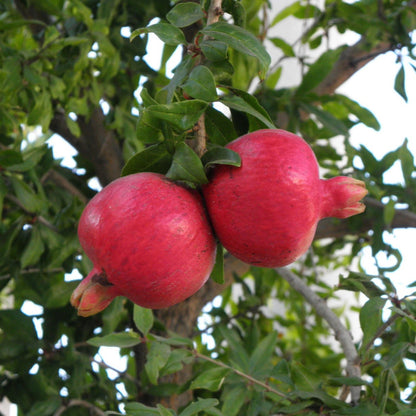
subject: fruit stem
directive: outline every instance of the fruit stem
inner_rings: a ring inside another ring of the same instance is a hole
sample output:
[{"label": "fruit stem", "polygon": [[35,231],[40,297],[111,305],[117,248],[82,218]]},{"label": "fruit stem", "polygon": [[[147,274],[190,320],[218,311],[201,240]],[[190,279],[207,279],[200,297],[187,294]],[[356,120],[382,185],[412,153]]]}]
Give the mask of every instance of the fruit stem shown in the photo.
[{"label": "fruit stem", "polygon": [[345,218],[362,213],[365,209],[365,205],[359,200],[362,200],[368,192],[363,181],[343,176],[336,177],[326,180],[321,180],[322,188],[321,218],[330,217],[341,218]]}]

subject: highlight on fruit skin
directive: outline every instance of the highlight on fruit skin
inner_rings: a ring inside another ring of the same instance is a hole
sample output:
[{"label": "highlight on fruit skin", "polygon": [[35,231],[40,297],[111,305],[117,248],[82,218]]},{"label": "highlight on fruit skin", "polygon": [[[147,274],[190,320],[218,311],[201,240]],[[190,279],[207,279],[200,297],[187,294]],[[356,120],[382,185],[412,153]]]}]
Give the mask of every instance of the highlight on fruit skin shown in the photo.
[{"label": "highlight on fruit skin", "polygon": [[154,309],[165,308],[181,302],[199,290],[209,277],[215,263],[216,242],[200,196],[197,192],[178,185],[161,175],[153,173],[137,173],[120,178],[112,182],[92,198],[82,213],[78,228],[78,234],[81,245],[94,266],[88,276],[82,280],[71,296],[71,302],[81,316],[88,316],[98,313],[107,307],[116,296],[124,296],[140,306]]},{"label": "highlight on fruit skin", "polygon": [[209,183],[203,187],[203,193],[210,218],[217,236],[226,249],[237,258],[252,265],[266,267],[282,267],[293,262],[306,252],[312,242],[319,219],[327,217],[345,218],[364,212],[365,206],[360,201],[367,193],[364,182],[343,176],[325,180],[319,178],[319,167],[315,156],[310,146],[300,137],[292,133],[278,129],[265,129],[252,132],[238,138],[225,146],[241,155],[241,167],[218,165],[211,171]]}]

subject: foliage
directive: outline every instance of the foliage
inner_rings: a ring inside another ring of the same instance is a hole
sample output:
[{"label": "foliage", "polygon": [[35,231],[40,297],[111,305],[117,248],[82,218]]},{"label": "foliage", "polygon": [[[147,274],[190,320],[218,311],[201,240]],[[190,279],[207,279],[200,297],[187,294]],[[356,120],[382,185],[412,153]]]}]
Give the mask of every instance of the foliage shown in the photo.
[{"label": "foliage", "polygon": [[[349,130],[359,122],[377,130],[380,124],[371,112],[344,94],[317,92],[340,61],[353,49],[345,44],[333,49],[324,46],[331,34],[352,31],[361,36],[358,59],[369,59],[382,51],[395,50],[401,65],[393,87],[407,101],[404,67],[414,69],[411,32],[415,18],[413,2],[357,1],[353,3],[331,0],[320,6],[301,0],[292,2],[273,16],[266,0],[222,0],[222,14],[216,13],[208,0],[194,2],[95,0],[41,1],[7,0],[0,4],[0,393],[18,406],[19,415],[181,415],[360,415],[365,414],[407,416],[415,413],[415,376],[409,364],[415,361],[416,310],[415,293],[400,299],[386,268],[379,267],[379,275],[368,276],[357,261],[364,247],[371,247],[373,256],[383,251],[401,261],[401,254],[386,243],[384,233],[396,226],[415,226],[416,190],[414,158],[406,142],[379,160],[365,147],[355,148],[349,143]],[[179,332],[159,315],[118,298],[102,313],[87,319],[79,318],[68,300],[77,283],[70,276],[87,275],[92,265],[79,246],[75,230],[83,207],[96,191],[90,179],[97,178],[104,185],[117,176],[142,171],[159,172],[196,189],[209,180],[209,168],[218,163],[240,165],[240,157],[223,146],[247,131],[279,126],[298,133],[310,143],[327,175],[351,174],[365,181],[371,195],[366,213],[343,224],[342,232],[322,241],[317,239],[308,254],[289,269],[332,307],[345,329],[353,319],[361,323],[362,337],[356,346],[357,362],[346,364],[360,369],[361,375],[345,373],[345,351],[339,347],[326,318],[276,270],[246,267],[242,273],[227,270],[230,259],[220,246],[213,280],[224,284],[215,297],[209,295],[193,317],[171,309],[187,330]],[[48,140],[57,133],[78,151],[72,168],[55,158]],[[302,20],[306,29],[294,44],[272,33],[286,19]],[[286,63],[296,59],[303,74],[298,86],[280,88],[279,80]],[[146,63],[149,43],[155,34],[164,44],[158,71]],[[399,184],[386,183],[383,174],[399,162],[405,180]],[[101,358],[105,346],[116,347],[126,368]],[[348,292],[355,292],[358,308],[343,304],[343,300]],[[181,59],[170,76],[169,59],[179,52]],[[305,46],[316,53],[316,60],[302,54]],[[331,283],[328,272],[340,275],[338,284]],[[28,301],[37,306],[35,313],[28,313]],[[336,137],[343,139],[342,149],[333,145]],[[348,393],[358,389],[360,397],[352,400]],[[176,408],[171,398],[185,397]],[[403,212],[408,223],[399,221]]]}]

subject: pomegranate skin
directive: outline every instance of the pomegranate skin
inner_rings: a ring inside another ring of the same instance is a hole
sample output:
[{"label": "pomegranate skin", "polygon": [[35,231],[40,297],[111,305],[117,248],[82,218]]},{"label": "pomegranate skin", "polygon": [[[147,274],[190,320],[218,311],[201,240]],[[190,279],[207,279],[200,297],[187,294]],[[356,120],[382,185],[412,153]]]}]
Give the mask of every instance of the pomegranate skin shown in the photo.
[{"label": "pomegranate skin", "polygon": [[199,194],[176,184],[161,175],[153,173],[138,173],[120,178],[109,184],[90,201],[81,216],[78,228],[78,234],[81,245],[94,265],[93,269],[74,291],[71,301],[82,317],[92,315],[104,309],[118,295],[124,296],[140,306],[154,309],[165,308],[181,302],[199,290],[209,277],[215,261],[216,243]]},{"label": "pomegranate skin", "polygon": [[363,182],[347,177],[338,177],[326,181],[319,178],[319,168],[315,155],[310,147],[303,139],[292,133],[282,130],[265,129],[256,131],[240,137],[226,146],[240,155],[242,162],[240,167],[218,165],[211,172],[210,183],[203,187],[203,193],[212,224],[219,240],[230,253],[244,262],[257,266],[268,267],[280,267],[290,264],[307,251],[312,242],[318,221],[327,216],[343,218],[360,213],[366,208],[359,202],[367,193]]}]

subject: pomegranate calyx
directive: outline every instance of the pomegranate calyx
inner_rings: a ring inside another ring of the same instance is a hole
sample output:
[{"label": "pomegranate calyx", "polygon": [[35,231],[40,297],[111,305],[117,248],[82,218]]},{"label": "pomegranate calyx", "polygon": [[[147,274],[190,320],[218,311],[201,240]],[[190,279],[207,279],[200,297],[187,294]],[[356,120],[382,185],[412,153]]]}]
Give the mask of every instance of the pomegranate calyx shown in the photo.
[{"label": "pomegranate calyx", "polygon": [[79,316],[87,317],[100,312],[106,308],[112,301],[116,295],[113,284],[108,281],[104,271],[100,271],[95,268],[94,267],[87,277],[81,281],[81,282],[74,291],[69,302],[77,309]]},{"label": "pomegranate calyx", "polygon": [[365,212],[365,205],[361,201],[368,193],[364,182],[350,177],[340,176],[322,181],[324,189],[324,195],[321,218],[330,217],[334,217],[342,219]]}]

